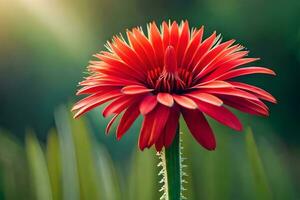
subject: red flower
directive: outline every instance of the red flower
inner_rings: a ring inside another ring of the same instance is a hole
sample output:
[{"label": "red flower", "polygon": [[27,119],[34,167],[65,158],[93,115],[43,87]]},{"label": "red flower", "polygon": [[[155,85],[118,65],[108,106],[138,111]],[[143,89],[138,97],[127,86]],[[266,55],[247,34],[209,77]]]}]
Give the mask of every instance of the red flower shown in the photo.
[{"label": "red flower", "polygon": [[267,116],[269,112],[267,107],[262,101],[277,102],[273,96],[260,88],[240,82],[233,81],[230,79],[240,76],[257,73],[276,75],[272,70],[262,67],[250,66],[252,67],[240,67],[259,59],[255,58],[247,58],[248,51],[238,44],[234,44],[235,40],[221,42],[221,37],[215,32],[206,39],[202,39],[204,28],[190,30],[187,20],[179,25],[175,22],[169,24],[163,22],[160,31],[154,22],[148,25],[148,37],[144,34],[141,28],[134,28],[130,31],[126,30],[128,43],[122,36],[115,36],[112,41],[107,43],[107,50],[95,55],[99,60],[90,62],[88,69],[91,75],[79,84],[83,86],[76,95],[86,94],[90,95],[77,103],[72,109],[76,111],[75,118],[104,103],[111,101],[103,111],[104,118],[112,114],[113,117],[107,126],[106,132],[109,132],[111,125],[120,114],[121,118],[116,131],[117,140],[123,136],[140,114],[145,117],[140,131],[139,146],[141,150],[154,144],[158,152],[164,147],[169,147],[173,140],[179,121],[180,114],[182,114],[192,135],[204,147],[209,150],[215,149],[216,143],[214,135],[204,115],[208,115],[223,124],[235,130],[242,131],[242,125],[236,116],[223,105],[227,105],[244,112],[256,115]]}]

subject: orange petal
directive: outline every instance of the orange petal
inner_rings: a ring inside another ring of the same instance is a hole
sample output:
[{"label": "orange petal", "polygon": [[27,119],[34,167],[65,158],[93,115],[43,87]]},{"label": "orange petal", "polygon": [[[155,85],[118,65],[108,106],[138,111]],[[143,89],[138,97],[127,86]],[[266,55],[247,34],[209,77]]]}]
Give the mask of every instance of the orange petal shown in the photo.
[{"label": "orange petal", "polygon": [[204,93],[196,91],[194,92],[193,92],[185,94],[187,96],[203,101],[207,103],[209,103],[213,105],[220,106],[223,104],[223,101],[219,98],[213,95],[206,93]]},{"label": "orange petal", "polygon": [[217,79],[224,80],[230,79],[232,78],[245,75],[261,73],[262,74],[276,75],[274,71],[270,69],[262,67],[244,67],[246,68],[241,68],[230,71],[224,74]]},{"label": "orange petal", "polygon": [[158,102],[166,106],[171,107],[173,106],[174,102],[172,95],[168,93],[158,93],[157,98]]},{"label": "orange petal", "polygon": [[233,88],[217,88],[213,89],[202,89],[201,92],[203,92],[207,93],[223,95],[234,96],[240,97],[253,100],[255,101],[259,101],[259,99],[254,95],[245,91],[239,89]]},{"label": "orange petal", "polygon": [[214,81],[213,81],[199,84],[193,87],[194,88],[232,88],[233,86],[229,83],[225,81],[221,81],[218,80]]},{"label": "orange petal", "polygon": [[121,92],[125,94],[138,94],[147,93],[153,91],[153,89],[150,89],[140,85],[128,85],[130,86],[126,86],[122,88]]},{"label": "orange petal", "polygon": [[190,98],[186,96],[181,95],[177,95],[173,94],[173,97],[176,102],[180,105],[186,108],[191,109],[195,109],[197,108],[197,104]]}]

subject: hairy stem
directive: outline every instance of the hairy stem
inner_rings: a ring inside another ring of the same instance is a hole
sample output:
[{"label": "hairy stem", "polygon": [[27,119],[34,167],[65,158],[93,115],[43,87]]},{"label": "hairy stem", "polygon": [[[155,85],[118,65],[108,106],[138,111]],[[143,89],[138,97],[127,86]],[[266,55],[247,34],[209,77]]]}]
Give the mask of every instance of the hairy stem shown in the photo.
[{"label": "hairy stem", "polygon": [[169,148],[165,149],[165,165],[167,178],[166,176],[167,185],[166,183],[167,188],[167,192],[168,200],[180,200],[181,198],[182,183],[181,179],[182,179],[181,175],[181,171],[180,144],[180,139],[179,126],[178,126],[175,137],[172,144]]}]

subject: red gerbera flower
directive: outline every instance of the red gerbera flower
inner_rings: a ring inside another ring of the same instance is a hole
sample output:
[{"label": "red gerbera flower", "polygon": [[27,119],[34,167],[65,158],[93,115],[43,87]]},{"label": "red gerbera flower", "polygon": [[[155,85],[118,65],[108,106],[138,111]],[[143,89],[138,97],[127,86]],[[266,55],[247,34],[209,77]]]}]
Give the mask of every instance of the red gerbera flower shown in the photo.
[{"label": "red gerbera flower", "polygon": [[190,30],[187,20],[179,26],[176,22],[170,23],[163,22],[159,30],[154,22],[148,25],[148,36],[144,34],[142,28],[135,28],[126,31],[128,42],[121,36],[115,36],[112,41],[107,43],[107,50],[95,55],[99,60],[90,62],[88,69],[91,75],[79,84],[83,86],[76,94],[88,94],[89,96],[76,103],[72,110],[76,110],[75,118],[102,104],[111,101],[103,111],[104,117],[114,115],[107,127],[107,133],[117,116],[121,115],[116,132],[117,140],[123,136],[140,114],[144,116],[139,139],[139,146],[141,150],[154,144],[158,151],[171,145],[178,126],[180,114],[182,114],[192,135],[204,147],[209,150],[215,149],[216,143],[214,135],[204,115],[208,115],[223,124],[235,130],[242,131],[242,125],[236,116],[223,105],[227,105],[244,112],[256,115],[267,116],[269,112],[267,107],[262,101],[277,102],[273,96],[260,88],[240,82],[230,80],[235,77],[257,73],[276,75],[273,71],[267,68],[254,66],[241,68],[241,66],[259,59],[246,57],[248,53],[240,44],[234,44],[235,40],[221,42],[221,37],[214,33],[204,40],[203,35],[204,28]]}]

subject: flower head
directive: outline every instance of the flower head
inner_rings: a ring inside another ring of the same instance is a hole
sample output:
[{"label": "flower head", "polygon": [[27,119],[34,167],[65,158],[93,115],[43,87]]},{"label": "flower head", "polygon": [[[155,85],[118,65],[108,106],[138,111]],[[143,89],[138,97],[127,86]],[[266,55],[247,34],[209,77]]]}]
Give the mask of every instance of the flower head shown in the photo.
[{"label": "flower head", "polygon": [[242,67],[243,65],[251,63],[259,59],[246,57],[248,53],[244,48],[233,40],[222,42],[220,37],[215,32],[207,38],[203,39],[204,28],[190,30],[187,20],[179,25],[175,22],[167,24],[163,22],[160,29],[153,23],[148,24],[148,35],[144,34],[142,28],[135,28],[126,31],[127,41],[121,36],[115,36],[112,41],[107,43],[107,50],[95,55],[98,61],[91,61],[88,67],[90,74],[85,80],[80,83],[82,87],[76,94],[86,94],[90,96],[78,101],[72,109],[76,111],[75,118],[104,103],[110,102],[103,110],[104,117],[114,115],[107,126],[106,133],[119,115],[120,120],[116,130],[118,140],[124,135],[140,114],[144,116],[139,138],[139,146],[141,150],[154,144],[158,151],[171,145],[177,129],[181,113],[192,135],[202,146],[209,150],[215,149],[216,145],[214,134],[206,119],[205,115],[209,116],[221,123],[235,130],[242,131],[242,125],[238,119],[225,105],[229,106],[244,112],[256,115],[267,116],[269,112],[268,108],[262,101],[276,102],[275,98],[270,94],[260,88],[247,84],[231,80],[233,78],[240,76],[258,73],[276,75],[273,71],[267,68],[254,66]]}]

